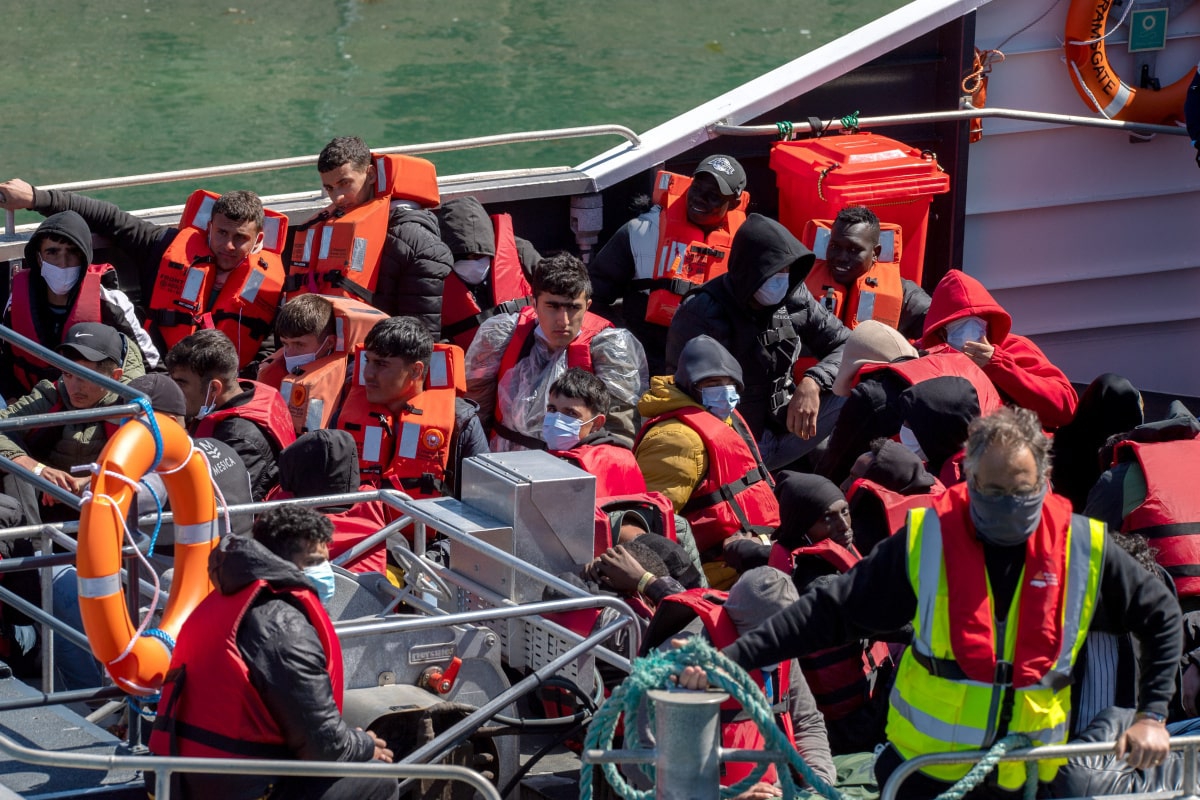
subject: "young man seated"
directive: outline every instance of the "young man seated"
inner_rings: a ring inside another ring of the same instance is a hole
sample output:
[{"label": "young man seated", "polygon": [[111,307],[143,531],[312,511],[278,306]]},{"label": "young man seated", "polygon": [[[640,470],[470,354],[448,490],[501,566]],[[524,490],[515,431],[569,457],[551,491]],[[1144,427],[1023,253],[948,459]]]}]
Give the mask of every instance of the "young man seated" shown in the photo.
[{"label": "young man seated", "polygon": [[257,381],[279,390],[288,406],[297,435],[327,427],[351,373],[350,353],[360,344],[373,326],[386,317],[381,311],[354,298],[330,297],[314,294],[303,294],[289,300],[281,309],[276,320],[275,332],[281,347],[258,368]]},{"label": "young man seated", "polygon": [[602,380],[615,401],[605,423],[612,432],[631,441],[637,429],[635,405],[648,383],[645,356],[641,345],[628,330],[617,328],[589,311],[592,290],[585,265],[572,255],[562,254],[541,260],[534,270],[532,285],[535,302],[516,313],[496,315],[482,324],[467,353],[466,377],[469,397],[479,405],[481,418],[492,434],[491,447],[495,452],[543,448],[541,436],[549,388],[567,368],[582,367]]},{"label": "young man seated", "polygon": [[165,363],[172,378],[183,392],[193,436],[217,439],[231,446],[239,455],[250,474],[254,501],[261,501],[278,481],[277,457],[280,451],[296,439],[287,407],[278,391],[258,382],[238,379],[238,354],[233,344],[221,330],[207,329],[188,335],[168,352]]},{"label": "young man seated", "polygon": [[580,368],[570,368],[550,386],[542,432],[549,452],[596,476],[597,482],[596,493],[598,501],[607,497],[642,493],[646,491],[646,484],[636,459],[627,445],[604,428],[611,397],[603,382],[594,375]]},{"label": "young man seated", "polygon": [[[96,461],[109,436],[105,421],[90,421],[0,434],[0,454],[65,490],[78,494],[89,484],[90,474],[72,474],[72,468]],[[58,351],[80,366],[124,383],[144,372],[138,356],[132,376],[121,365],[136,346],[112,327],[99,323],[79,323],[69,329]],[[55,382],[44,380],[37,383],[30,392],[0,412],[0,419],[13,419],[60,411],[87,409],[122,403],[117,395],[77,374],[67,371]],[[54,500],[45,494],[40,505],[33,485],[7,473],[4,478],[5,493],[18,498],[27,524],[36,524],[53,517],[57,521],[76,515],[61,506],[51,509],[41,507],[55,505]]]},{"label": "young man seated", "polygon": [[486,436],[475,412],[477,407],[457,396],[462,386],[462,350],[455,345],[438,345],[420,320],[410,317],[392,317],[379,322],[367,335],[359,361],[360,371],[354,379],[330,426],[350,433],[357,445],[362,480],[375,486],[392,486],[414,497],[429,497],[453,493],[453,479],[463,458],[488,451]]}]

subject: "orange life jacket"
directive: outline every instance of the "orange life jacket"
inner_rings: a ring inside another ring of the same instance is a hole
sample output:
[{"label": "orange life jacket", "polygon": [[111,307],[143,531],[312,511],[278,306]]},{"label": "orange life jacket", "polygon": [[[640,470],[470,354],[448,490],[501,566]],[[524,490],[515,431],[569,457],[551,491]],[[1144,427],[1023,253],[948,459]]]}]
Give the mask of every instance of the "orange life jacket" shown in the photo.
[{"label": "orange life jacket", "polygon": [[273,388],[255,381],[238,380],[239,386],[243,388],[252,387],[254,391],[252,399],[247,404],[215,410],[196,423],[194,434],[194,438],[212,438],[217,423],[225,418],[235,417],[253,422],[260,428],[271,442],[276,453],[294,442],[296,438],[289,412],[278,391]]},{"label": "orange life jacket", "polygon": [[374,293],[393,200],[409,200],[426,207],[438,206],[440,199],[435,166],[427,160],[407,155],[372,155],[376,173],[373,199],[339,216],[327,208],[297,231],[293,244],[285,288],[287,299],[299,293],[309,292],[358,298],[374,306]]},{"label": "orange life jacket", "polygon": [[252,361],[263,339],[272,333],[285,273],[280,256],[287,228],[286,215],[264,208],[264,242],[261,250],[251,254],[234,269],[210,306],[209,301],[217,272],[208,240],[208,229],[214,203],[220,196],[198,189],[189,198],[179,224],[180,229],[164,253],[151,294],[148,316],[168,349],[196,330],[215,328],[225,333],[237,348],[240,369]]},{"label": "orange life jacket", "polygon": [[697,286],[725,273],[733,237],[746,218],[745,210],[751,197],[744,190],[736,207],[730,209],[719,227],[707,232],[691,223],[687,216],[687,192],[694,179],[662,170],[656,176],[652,202],[660,208],[657,244],[650,278],[638,276],[631,286],[637,290],[650,290],[645,321],[668,327],[683,297]]},{"label": "orange life jacket", "polygon": [[[945,571],[948,594],[954,601],[948,604],[951,642],[955,662],[968,679],[991,684],[997,676],[997,654],[1002,647],[994,640],[994,613],[985,563],[984,547],[971,522],[966,485],[949,488],[932,507],[940,522],[944,562],[955,566]],[[1040,523],[1025,545],[1024,576],[1017,618],[1007,620],[1020,631],[1012,666],[1012,684],[1016,689],[1034,685],[1051,671],[1062,649],[1063,617],[1060,601],[1067,575],[1068,530],[1073,517],[1069,500],[1049,493],[1045,497]]]},{"label": "orange life jacket", "polygon": [[[646,635],[646,647],[655,647],[680,630],[693,618],[700,618],[711,643],[720,650],[738,639],[738,632],[724,606],[728,592],[702,588],[668,596],[663,599]],[[765,740],[755,721],[749,718],[737,701],[731,698],[721,705],[722,747],[732,749],[762,750]],[[764,672],[759,669],[749,671],[749,675],[768,697],[775,719],[794,747],[795,732],[788,704],[791,661],[779,663],[768,693]],[[721,786],[730,786],[747,777],[756,766],[750,762],[722,762]],[[778,777],[772,764],[760,780],[773,783]]]},{"label": "orange life jacket", "polygon": [[237,634],[246,613],[263,593],[288,598],[309,618],[323,647],[335,703],[341,711],[343,695],[343,660],[337,635],[314,590],[305,589],[276,590],[260,579],[231,595],[211,592],[185,621],[176,642],[149,745],[151,752],[161,756],[286,759],[295,756],[286,745],[285,735],[250,680],[250,672],[237,646]]},{"label": "orange life jacket", "polygon": [[864,320],[873,319],[894,328],[899,327],[903,306],[903,285],[900,271],[901,231],[900,225],[881,223],[881,244],[887,245],[877,262],[851,286],[845,286],[834,279],[824,258],[833,222],[829,220],[810,220],[804,230],[803,243],[812,249],[817,259],[805,282],[812,295],[851,330]]},{"label": "orange life jacket", "polygon": [[[513,231],[511,216],[506,213],[491,216],[495,234],[495,253],[486,285],[470,288],[454,271],[445,279],[442,306],[442,336],[465,350],[470,346],[480,325],[488,319],[502,313],[514,313],[533,302],[532,291],[521,265]],[[485,301],[486,308],[482,307],[475,292],[490,292],[490,301]]]},{"label": "orange life jacket", "polygon": [[[827,720],[837,720],[847,717],[870,702],[875,684],[874,675],[881,667],[891,664],[891,655],[886,643],[857,641],[819,651],[798,659],[819,708]],[[852,547],[846,548],[828,538],[817,543],[789,551],[777,543],[772,546],[768,564],[791,575],[797,558],[815,557],[829,564],[843,575],[861,560],[860,554]]]},{"label": "orange life jacket", "polygon": [[[62,328],[64,335],[73,325],[83,322],[103,323],[101,307],[101,282],[104,275],[116,269],[110,264],[92,264],[87,266],[75,291],[75,300],[68,313]],[[31,270],[23,269],[14,274],[12,278],[10,315],[13,330],[26,337],[52,348],[57,346],[60,342],[45,342],[39,330],[35,316],[38,306],[34,301],[33,291],[40,288],[30,286]],[[22,387],[28,392],[40,380],[55,380],[62,371],[25,350],[11,346],[15,376]]]},{"label": "orange life jacket", "polygon": [[258,380],[279,390],[287,405],[297,434],[327,427],[348,378],[351,352],[363,341],[370,330],[377,322],[388,317],[384,313],[354,298],[338,297],[327,297],[334,307],[335,343],[331,352],[288,374],[283,349],[278,350],[259,367]]},{"label": "orange life jacket", "polygon": [[635,449],[651,426],[669,419],[679,419],[701,437],[708,459],[708,469],[680,512],[691,524],[698,548],[706,561],[721,559],[721,544],[732,534],[739,531],[752,535],[774,532],[780,523],[780,509],[773,490],[774,481],[762,462],[757,445],[740,413],[735,410],[728,425],[700,406],[688,405],[663,414],[646,422],[639,433]]},{"label": "orange life jacket", "polygon": [[1123,441],[1114,450],[1114,464],[1134,457],[1143,470],[1147,487],[1145,499],[1125,517],[1121,530],[1126,533],[1137,533],[1147,537],[1156,551],[1156,559],[1174,579],[1179,596],[1186,597],[1200,595],[1200,528],[1200,437],[1151,443]]},{"label": "orange life jacket", "polygon": [[416,498],[441,496],[455,423],[455,398],[465,392],[465,366],[462,348],[448,344],[436,344],[427,369],[425,388],[410,401],[407,409],[396,418],[383,406],[370,403],[367,399],[363,376],[365,349],[360,345],[355,354],[355,371],[350,390],[338,414],[335,427],[349,432],[355,440],[363,482],[376,486],[390,485]]}]

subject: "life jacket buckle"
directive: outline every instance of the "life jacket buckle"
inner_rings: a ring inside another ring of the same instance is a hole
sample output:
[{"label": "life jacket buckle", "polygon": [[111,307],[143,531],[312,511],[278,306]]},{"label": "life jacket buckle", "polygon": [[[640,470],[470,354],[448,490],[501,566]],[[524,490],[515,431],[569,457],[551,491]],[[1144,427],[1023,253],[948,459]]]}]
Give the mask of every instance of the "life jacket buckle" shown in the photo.
[{"label": "life jacket buckle", "polygon": [[1008,687],[1012,685],[1014,675],[1013,664],[1005,661],[997,661],[994,676],[994,685]]}]

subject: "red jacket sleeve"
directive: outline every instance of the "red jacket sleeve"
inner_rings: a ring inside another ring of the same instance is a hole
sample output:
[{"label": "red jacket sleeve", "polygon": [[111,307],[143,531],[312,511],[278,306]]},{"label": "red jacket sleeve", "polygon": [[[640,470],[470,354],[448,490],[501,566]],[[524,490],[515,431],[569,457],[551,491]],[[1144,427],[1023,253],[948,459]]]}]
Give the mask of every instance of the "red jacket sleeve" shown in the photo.
[{"label": "red jacket sleeve", "polygon": [[1001,393],[1018,405],[1036,412],[1045,429],[1055,429],[1069,422],[1073,417],[1078,400],[1076,391],[1062,371],[1058,369],[1031,340],[1011,333],[996,349],[984,371]]}]

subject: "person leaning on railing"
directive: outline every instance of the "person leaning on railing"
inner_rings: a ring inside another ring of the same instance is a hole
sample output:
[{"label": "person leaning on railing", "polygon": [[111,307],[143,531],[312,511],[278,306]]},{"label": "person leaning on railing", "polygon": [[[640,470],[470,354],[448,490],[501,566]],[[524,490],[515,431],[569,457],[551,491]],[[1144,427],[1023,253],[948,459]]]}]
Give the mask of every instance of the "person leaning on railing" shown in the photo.
[{"label": "person leaning on railing", "polygon": [[[1009,734],[1026,734],[1036,745],[1065,742],[1071,708],[1070,671],[1089,629],[1134,634],[1141,651],[1137,720],[1117,739],[1116,754],[1137,770],[1162,764],[1170,742],[1164,722],[1182,647],[1180,608],[1161,581],[1145,580],[1142,568],[1120,548],[1107,546],[1104,524],[1071,513],[1069,500],[1048,493],[1049,443],[1033,411],[1007,408],[971,423],[965,459],[966,482],[947,490],[931,508],[911,511],[906,531],[884,540],[857,568],[810,592],[723,651],[740,666],[751,668],[913,624],[913,643],[902,658],[891,697],[887,729],[889,744],[875,762],[880,786],[902,761],[928,753],[984,749]],[[929,766],[904,782],[899,797],[934,797],[966,774],[970,764]],[[968,793],[968,798],[1017,796],[1026,775],[1020,762],[1002,762],[996,769],[996,781]],[[685,688],[704,688],[708,677],[699,667],[687,667],[679,680]],[[1038,761],[1038,778],[1044,783],[1054,779],[1062,760]]]}]

